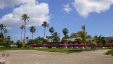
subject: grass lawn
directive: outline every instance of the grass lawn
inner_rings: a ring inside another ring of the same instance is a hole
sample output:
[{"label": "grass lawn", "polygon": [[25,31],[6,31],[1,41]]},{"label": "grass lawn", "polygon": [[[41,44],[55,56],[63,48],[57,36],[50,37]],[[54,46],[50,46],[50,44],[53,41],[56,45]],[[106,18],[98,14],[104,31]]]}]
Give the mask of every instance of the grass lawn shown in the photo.
[{"label": "grass lawn", "polygon": [[61,52],[68,53],[79,52],[84,51],[82,49],[78,48],[39,48],[35,50],[42,51],[55,52]]},{"label": "grass lawn", "polygon": [[83,49],[79,48],[0,48],[0,51],[13,50],[36,50],[41,51],[54,52],[60,52],[69,53],[78,52],[85,51]]},{"label": "grass lawn", "polygon": [[29,48],[0,48],[0,51],[12,50],[33,50],[35,49]]},{"label": "grass lawn", "polygon": [[110,49],[109,51],[104,54],[108,55],[112,55],[113,57],[113,49]]}]

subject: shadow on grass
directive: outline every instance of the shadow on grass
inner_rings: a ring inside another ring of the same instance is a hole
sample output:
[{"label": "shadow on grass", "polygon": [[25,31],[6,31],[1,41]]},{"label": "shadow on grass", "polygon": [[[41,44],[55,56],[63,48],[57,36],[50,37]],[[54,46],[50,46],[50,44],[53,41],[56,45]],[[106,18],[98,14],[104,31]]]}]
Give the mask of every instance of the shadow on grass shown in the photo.
[{"label": "shadow on grass", "polygon": [[84,50],[81,48],[0,48],[0,51],[13,50],[32,50],[43,51],[52,52],[56,52],[67,53],[68,54],[78,52],[87,51],[91,51],[91,49],[84,49]]},{"label": "shadow on grass", "polygon": [[11,50],[34,50],[36,49],[28,48],[0,48],[0,51],[4,51]]},{"label": "shadow on grass", "polygon": [[68,50],[67,52],[68,54],[77,52],[81,52],[85,50],[80,49],[82,50],[75,49],[77,50]]},{"label": "shadow on grass", "polygon": [[83,51],[83,49],[71,48],[41,48],[36,50],[40,51],[44,51],[53,52],[55,52],[68,53],[81,52]]},{"label": "shadow on grass", "polygon": [[113,57],[113,49],[112,49],[108,51],[104,54],[107,55],[112,55]]}]

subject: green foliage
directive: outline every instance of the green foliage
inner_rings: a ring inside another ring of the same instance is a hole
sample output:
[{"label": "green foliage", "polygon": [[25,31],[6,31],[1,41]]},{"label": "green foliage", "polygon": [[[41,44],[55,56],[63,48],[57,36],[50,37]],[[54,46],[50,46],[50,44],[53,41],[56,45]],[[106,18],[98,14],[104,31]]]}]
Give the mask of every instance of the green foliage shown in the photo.
[{"label": "green foliage", "polygon": [[32,34],[32,40],[33,38],[33,32],[34,34],[36,30],[37,29],[33,26],[30,27],[30,31]]},{"label": "green foliage", "polygon": [[58,43],[60,39],[59,36],[60,35],[56,32],[55,31],[52,35],[53,39],[53,42]]},{"label": "green foliage", "polygon": [[43,44],[44,43],[44,39],[39,37],[40,38],[37,38],[34,40],[36,44]]},{"label": "green foliage", "polygon": [[35,50],[37,49],[29,48],[0,48],[0,51],[11,50]]},{"label": "green foliage", "polygon": [[105,46],[105,42],[106,44],[105,38],[100,35],[101,36],[94,36],[93,40],[98,44],[96,45],[100,47]]},{"label": "green foliage", "polygon": [[30,27],[30,32],[34,33],[36,30],[37,29],[33,26]]},{"label": "green foliage", "polygon": [[44,26],[44,36],[45,38],[46,27],[49,27],[49,25],[45,20],[42,25],[43,28]]},{"label": "green foliage", "polygon": [[9,48],[9,45],[12,43],[10,39],[12,38],[9,36],[5,36],[5,35],[1,33],[0,36],[0,46],[5,46],[3,47]]},{"label": "green foliage", "polygon": [[44,28],[48,27],[49,25],[45,20],[42,25]]},{"label": "green foliage", "polygon": [[82,26],[82,30],[81,34],[82,42],[86,44],[86,35],[87,35],[85,26],[86,25]]},{"label": "green foliage", "polygon": [[51,52],[55,52],[68,53],[81,52],[85,50],[79,48],[75,49],[71,48],[34,48],[36,49],[30,48],[0,48],[0,51],[9,50],[33,50],[44,51]]},{"label": "green foliage", "polygon": [[68,40],[64,39],[62,39],[61,43],[68,43]]},{"label": "green foliage", "polygon": [[29,18],[27,14],[23,14],[22,17],[22,19],[25,23],[26,25],[26,22]]},{"label": "green foliage", "polygon": [[78,38],[79,37],[77,33],[73,33],[69,36],[72,38]]},{"label": "green foliage", "polygon": [[47,44],[48,42],[48,40],[43,38],[44,37],[39,37],[33,40],[29,40],[28,45],[33,44]]},{"label": "green foliage", "polygon": [[69,32],[67,28],[64,28],[63,31],[62,31],[66,39],[68,32]]},{"label": "green foliage", "polygon": [[3,45],[4,43],[4,42],[1,38],[0,40],[0,45]]},{"label": "green foliage", "polygon": [[54,33],[55,30],[54,27],[50,27],[49,30],[50,33]]},{"label": "green foliage", "polygon": [[22,42],[23,34],[23,30],[25,29],[25,25],[21,25],[20,27],[21,31],[21,40]]},{"label": "green foliage", "polygon": [[25,42],[21,41],[18,40],[16,44],[18,48],[21,48],[25,46]]},{"label": "green foliage", "polygon": [[113,57],[113,49],[111,50],[110,50],[104,54],[108,55],[112,55]]},{"label": "green foliage", "polygon": [[22,17],[23,22],[24,20],[24,43],[26,40],[26,21],[29,21],[28,18],[29,20],[29,16],[27,14],[23,14]]},{"label": "green foliage", "polygon": [[42,51],[55,52],[61,52],[68,53],[79,52],[84,51],[82,49],[78,48],[79,49],[67,48],[42,48],[38,49],[35,50]]},{"label": "green foliage", "polygon": [[20,29],[22,30],[25,29],[25,25],[21,25]]}]

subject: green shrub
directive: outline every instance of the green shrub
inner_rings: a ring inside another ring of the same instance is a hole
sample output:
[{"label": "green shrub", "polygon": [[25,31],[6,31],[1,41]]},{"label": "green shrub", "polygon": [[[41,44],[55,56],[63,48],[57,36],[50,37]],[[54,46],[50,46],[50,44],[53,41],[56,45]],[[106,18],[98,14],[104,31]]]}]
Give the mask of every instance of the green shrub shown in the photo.
[{"label": "green shrub", "polygon": [[112,55],[113,57],[113,49],[111,50],[110,50],[104,54],[108,55]]},{"label": "green shrub", "polygon": [[24,47],[25,46],[25,42],[19,41],[17,41],[16,46],[17,44],[18,48]]}]

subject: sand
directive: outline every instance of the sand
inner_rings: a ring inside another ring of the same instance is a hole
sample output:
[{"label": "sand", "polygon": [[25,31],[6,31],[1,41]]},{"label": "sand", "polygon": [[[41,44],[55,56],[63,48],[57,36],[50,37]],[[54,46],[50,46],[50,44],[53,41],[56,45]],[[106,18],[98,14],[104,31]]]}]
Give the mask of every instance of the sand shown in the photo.
[{"label": "sand", "polygon": [[[1,60],[7,62],[4,64],[113,64],[113,57],[109,55],[104,55],[104,53],[108,50],[100,50],[92,51],[88,51],[77,53],[72,53],[68,54],[64,53],[51,52],[47,52],[32,50],[15,50],[17,51],[12,50],[10,51],[1,51],[0,54],[0,62]],[[7,56],[2,56],[3,53],[7,54],[5,55]]]}]

